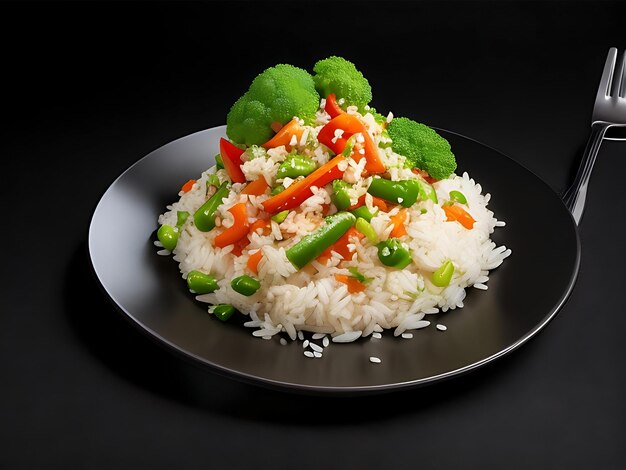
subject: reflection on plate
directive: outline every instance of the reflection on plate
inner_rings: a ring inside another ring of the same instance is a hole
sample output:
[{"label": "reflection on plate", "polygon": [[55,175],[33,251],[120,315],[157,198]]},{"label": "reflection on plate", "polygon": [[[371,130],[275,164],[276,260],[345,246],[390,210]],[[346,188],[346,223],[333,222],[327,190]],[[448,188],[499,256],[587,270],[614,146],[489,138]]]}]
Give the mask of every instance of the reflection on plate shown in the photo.
[{"label": "reflection on plate", "polygon": [[[277,336],[269,341],[254,338],[240,322],[223,323],[207,314],[206,305],[197,302],[180,277],[177,265],[171,258],[158,256],[153,243],[158,216],[176,196],[171,189],[211,166],[226,127],[221,126],[196,133],[174,141],[154,151],[129,168],[106,191],[94,212],[89,233],[89,249],[95,273],[114,304],[140,328],[173,350],[193,359],[219,373],[260,385],[313,393],[360,393],[396,390],[430,383],[475,369],[517,348],[545,326],[564,304],[572,289],[578,272],[580,248],[576,225],[560,198],[535,175],[502,154],[473,140],[445,130],[437,130],[450,142],[457,158],[459,172],[467,171],[493,197],[489,206],[508,225],[492,234],[494,243],[512,248],[514,255],[491,273],[487,292],[469,288],[464,308],[430,316],[431,326],[414,332],[411,340],[396,338],[386,331],[382,339],[364,339],[348,344],[332,344],[318,361],[306,358],[298,341],[282,346]],[[380,365],[369,362],[370,356],[381,358]],[[436,323],[446,324],[447,330],[441,331],[435,328]]]}]

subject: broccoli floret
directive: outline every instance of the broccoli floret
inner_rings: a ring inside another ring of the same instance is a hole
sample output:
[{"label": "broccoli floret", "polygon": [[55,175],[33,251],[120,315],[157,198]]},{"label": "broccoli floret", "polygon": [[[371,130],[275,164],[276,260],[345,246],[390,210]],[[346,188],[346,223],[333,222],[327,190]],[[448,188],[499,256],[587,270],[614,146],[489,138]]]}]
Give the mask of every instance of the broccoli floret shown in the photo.
[{"label": "broccoli floret", "polygon": [[361,109],[372,100],[372,93],[370,85],[368,81],[359,70],[358,71],[353,63],[343,58],[335,56],[331,56],[316,63],[313,69],[315,73],[314,78],[316,88],[322,97],[326,97],[329,93],[334,93],[339,101],[342,97],[348,105],[356,105]]},{"label": "broccoli floret", "polygon": [[393,151],[406,157],[412,166],[427,171],[434,179],[445,179],[456,170],[456,161],[448,141],[431,128],[425,125],[403,117],[392,119],[387,128],[389,135],[392,140],[392,147]]},{"label": "broccoli floret", "polygon": [[251,84],[247,92],[234,103],[227,116],[227,135],[234,142],[247,145],[261,145],[270,139],[274,134],[271,126],[274,121],[284,125],[296,116],[305,119],[310,119],[318,109],[320,100],[312,77],[307,71],[288,64],[280,64],[267,69],[256,77]]}]

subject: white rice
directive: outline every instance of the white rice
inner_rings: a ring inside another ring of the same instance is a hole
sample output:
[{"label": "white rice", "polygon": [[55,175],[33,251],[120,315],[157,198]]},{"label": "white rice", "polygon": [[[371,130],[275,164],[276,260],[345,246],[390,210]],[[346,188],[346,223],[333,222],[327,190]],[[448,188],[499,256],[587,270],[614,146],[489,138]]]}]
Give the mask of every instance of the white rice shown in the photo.
[{"label": "white rice", "polygon": [[[404,241],[412,253],[413,263],[401,270],[387,268],[379,262],[377,248],[365,240],[353,239],[351,257],[345,260],[335,251],[326,265],[316,260],[298,271],[286,258],[286,250],[323,223],[325,207],[336,210],[331,201],[331,186],[311,189],[314,194],[280,224],[272,221],[269,234],[264,235],[261,230],[249,235],[250,243],[237,258],[232,254],[233,246],[215,248],[212,242],[221,229],[202,233],[194,225],[190,216],[181,228],[178,242],[172,254],[155,241],[159,256],[173,255],[184,280],[190,271],[197,270],[214,275],[220,288],[213,293],[196,296],[196,300],[210,304],[231,304],[250,319],[243,324],[254,329],[253,336],[269,339],[282,332],[292,340],[305,341],[304,332],[310,332],[314,340],[323,339],[323,344],[352,342],[362,337],[381,338],[381,331],[393,329],[394,336],[413,337],[411,332],[431,325],[425,316],[463,307],[467,287],[486,291],[490,271],[498,267],[512,252],[506,246],[498,246],[489,238],[496,228],[506,226],[487,208],[491,195],[482,191],[482,187],[465,172],[433,184],[440,202],[422,201],[407,209],[405,226],[408,236]],[[206,182],[209,175],[216,174],[221,182],[228,179],[226,172],[212,167],[203,173],[188,193],[179,193],[179,198],[157,219],[160,224],[176,225],[177,211],[195,212],[208,198]],[[282,146],[245,161],[241,168],[249,180],[263,176],[270,185],[275,185],[277,169],[289,152]],[[238,194],[245,185],[235,184],[219,209],[216,225],[229,228],[233,222],[229,210],[235,203],[245,203],[251,221],[256,220],[268,195],[250,196]],[[329,160],[330,154],[315,140],[320,128],[328,119],[328,115],[320,108],[316,126],[306,126],[301,139],[290,142],[321,165]],[[262,287],[249,298],[238,293],[229,286],[232,278],[250,273],[246,266],[249,256],[259,250],[263,253],[256,276]],[[451,190],[461,191],[467,199],[466,209],[477,222],[468,230],[456,222],[448,222],[442,204],[447,201]],[[350,196],[354,203],[364,193],[366,205],[372,209],[373,199],[366,191],[372,178],[361,178],[365,159],[358,163],[349,159],[344,176],[355,181]],[[404,159],[388,147],[379,151],[388,168],[391,179],[420,178],[402,165]],[[335,275],[350,275],[348,268],[355,268],[370,280],[363,292],[351,294],[345,284],[336,280]],[[389,219],[401,209],[397,206],[388,213],[381,211],[370,222],[381,240],[386,240],[393,228]],[[443,288],[432,284],[430,275],[447,260],[453,261],[454,273],[450,284]],[[382,129],[369,113],[361,117],[375,142],[382,141]],[[316,357],[324,348],[307,340],[313,351],[304,350],[306,357]],[[284,185],[294,182],[285,178]]]}]

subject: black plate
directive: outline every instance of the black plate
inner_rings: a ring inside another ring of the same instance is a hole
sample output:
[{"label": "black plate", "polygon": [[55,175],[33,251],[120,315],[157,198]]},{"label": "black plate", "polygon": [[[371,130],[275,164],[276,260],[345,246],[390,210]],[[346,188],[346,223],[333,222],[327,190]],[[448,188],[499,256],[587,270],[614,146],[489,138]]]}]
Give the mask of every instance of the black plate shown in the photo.
[{"label": "black plate", "polygon": [[[219,372],[235,378],[261,385],[305,392],[361,393],[402,389],[430,383],[475,369],[514,350],[543,328],[564,304],[574,285],[580,263],[580,245],[575,222],[557,194],[532,173],[497,151],[473,140],[445,130],[439,130],[450,142],[457,158],[459,174],[466,170],[493,197],[489,205],[499,220],[506,220],[506,227],[496,229],[492,237],[496,243],[511,248],[513,253],[502,265],[491,273],[487,291],[469,289],[464,308],[430,316],[431,326],[415,332],[412,340],[396,338],[388,331],[381,340],[364,339],[348,344],[330,344],[321,360],[304,357],[299,341],[282,346],[276,337],[269,341],[255,338],[240,322],[223,323],[206,313],[206,304],[198,303],[187,290],[174,259],[157,255],[153,244],[158,215],[177,198],[177,190],[185,180],[196,177],[214,163],[213,156],[218,153],[218,142],[226,127],[221,126],[184,137],[155,150],[128,169],[106,191],[94,212],[89,232],[89,249],[94,270],[106,292],[121,311],[139,327],[161,343]],[[438,331],[434,325],[439,322],[449,327],[445,332]],[[381,357],[382,363],[372,364],[369,356]]]}]

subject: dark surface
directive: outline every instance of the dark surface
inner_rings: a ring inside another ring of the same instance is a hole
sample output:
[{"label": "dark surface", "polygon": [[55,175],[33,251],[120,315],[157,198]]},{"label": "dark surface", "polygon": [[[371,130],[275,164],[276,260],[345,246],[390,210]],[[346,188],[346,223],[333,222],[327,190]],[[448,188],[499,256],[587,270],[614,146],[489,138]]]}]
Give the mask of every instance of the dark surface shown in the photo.
[{"label": "dark surface", "polygon": [[[240,326],[248,317],[236,317],[227,324],[205,313],[207,305],[199,302],[188,292],[173,260],[157,256],[153,243],[159,215],[174,200],[181,181],[200,174],[215,163],[212,158],[218,151],[220,138],[225,136],[224,125],[178,139],[152,152],[128,169],[109,187],[97,206],[89,228],[88,249],[94,271],[107,293],[123,313],[141,329],[173,350],[214,370],[253,384],[294,392],[353,395],[411,388],[465,373],[513,351],[531,338],[558,312],[571,292],[579,269],[580,249],[576,224],[562,201],[549,186],[527,170],[497,151],[454,133],[440,130],[457,154],[457,167],[470,173],[493,198],[489,208],[508,225],[491,236],[496,245],[511,248],[514,254],[499,269],[491,271],[488,292],[470,289],[463,309],[428,316],[431,326],[419,331],[411,342],[396,338],[389,333],[379,340],[366,339],[324,350],[323,361],[312,361],[302,355],[302,342],[292,342],[286,347],[280,346],[278,334],[270,341],[252,340],[249,330]],[[537,275],[537,259],[551,259],[541,282],[533,282],[532,295],[519,287]],[[368,357],[381,357],[383,365],[372,366]],[[445,336],[434,327],[438,322],[448,326]],[[538,231],[536,226],[550,226],[550,230]],[[541,206],[541,211],[531,210],[530,206]]]},{"label": "dark surface", "polygon": [[[220,377],[169,353],[133,328],[106,299],[89,268],[86,244],[88,222],[101,195],[116,177],[143,155],[181,136],[221,124],[228,109],[258,71],[282,61],[310,69],[315,60],[331,54],[343,55],[357,63],[373,85],[375,107],[467,135],[494,147],[528,168],[560,194],[567,186],[588,136],[592,103],[608,47],[626,48],[626,8],[618,3],[593,2],[350,4],[220,4],[112,3],[101,4],[57,3],[0,4],[4,123],[0,153],[5,164],[2,192],[7,209],[4,224],[8,255],[2,269],[0,344],[0,468],[247,468],[258,467],[435,468],[623,468],[626,414],[624,369],[623,244],[625,233],[621,176],[626,169],[626,143],[605,142],[599,154],[580,231],[582,254],[580,277],[566,306],[539,335],[510,355],[471,374],[417,390],[360,398],[324,398],[283,394]],[[551,259],[537,259],[538,280],[549,274]]]}]

